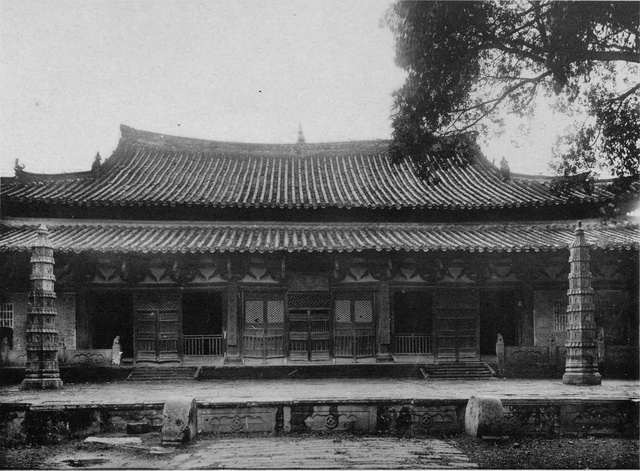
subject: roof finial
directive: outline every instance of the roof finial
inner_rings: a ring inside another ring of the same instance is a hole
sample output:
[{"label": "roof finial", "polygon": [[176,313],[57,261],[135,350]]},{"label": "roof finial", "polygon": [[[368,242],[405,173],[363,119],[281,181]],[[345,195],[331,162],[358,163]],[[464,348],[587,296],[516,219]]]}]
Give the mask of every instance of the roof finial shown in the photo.
[{"label": "roof finial", "polygon": [[503,155],[500,165],[500,175],[502,180],[507,182],[510,178],[510,168],[507,160]]},{"label": "roof finial", "polygon": [[299,123],[298,139],[297,142],[298,145],[305,144],[305,138],[303,132],[301,123]]},{"label": "roof finial", "polygon": [[98,151],[93,162],[91,170],[94,178],[99,178],[100,174],[101,160],[102,160],[99,152]]},{"label": "roof finial", "polygon": [[23,164],[21,165],[18,158],[15,159],[14,170],[16,179],[21,180],[23,176],[24,172],[25,165]]}]

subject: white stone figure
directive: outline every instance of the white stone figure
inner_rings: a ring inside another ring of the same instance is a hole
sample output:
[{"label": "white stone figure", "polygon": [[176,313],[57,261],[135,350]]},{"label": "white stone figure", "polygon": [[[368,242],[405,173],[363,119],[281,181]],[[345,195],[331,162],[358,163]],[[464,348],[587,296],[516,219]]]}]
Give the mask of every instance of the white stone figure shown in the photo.
[{"label": "white stone figure", "polygon": [[122,353],[120,343],[120,337],[116,336],[113,343],[112,350],[112,366],[120,366]]},{"label": "white stone figure", "polygon": [[499,332],[497,335],[496,350],[496,354],[499,366],[500,365],[504,365],[505,361],[505,346],[503,337]]}]

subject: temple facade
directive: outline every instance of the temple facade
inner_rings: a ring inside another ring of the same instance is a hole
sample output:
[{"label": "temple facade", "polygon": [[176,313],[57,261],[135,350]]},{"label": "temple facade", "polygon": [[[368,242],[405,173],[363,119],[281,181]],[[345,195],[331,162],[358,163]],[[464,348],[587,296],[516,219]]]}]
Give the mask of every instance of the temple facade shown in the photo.
[{"label": "temple facade", "polygon": [[623,189],[603,180],[593,187],[553,192],[549,177],[518,175],[478,157],[469,162],[454,156],[444,166],[435,161],[429,181],[418,178],[412,162],[392,163],[387,156],[387,142],[377,141],[317,144],[267,145],[219,142],[162,135],[122,126],[122,137],[114,153],[102,163],[99,155],[88,172],[47,175],[28,172],[16,162],[16,177],[2,179],[0,238],[0,338],[4,339],[3,365],[26,365],[30,256],[40,226],[45,226],[55,257],[59,364],[111,364],[113,339],[119,337],[123,364],[150,365],[412,362],[495,362],[498,336],[504,344],[504,362],[524,367],[546,364],[564,365],[570,244],[579,219],[590,251],[599,365],[611,371],[637,369],[639,220],[624,215],[638,203],[640,184],[632,181]]}]

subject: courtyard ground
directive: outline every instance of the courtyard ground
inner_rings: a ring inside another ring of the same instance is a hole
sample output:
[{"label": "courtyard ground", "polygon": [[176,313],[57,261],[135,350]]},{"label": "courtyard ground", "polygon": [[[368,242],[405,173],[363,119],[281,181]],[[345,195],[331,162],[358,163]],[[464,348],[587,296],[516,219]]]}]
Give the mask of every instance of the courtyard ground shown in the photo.
[{"label": "courtyard ground", "polygon": [[158,432],[143,435],[138,445],[120,445],[75,441],[64,444],[38,447],[26,446],[0,450],[0,468],[5,469],[286,469],[582,469],[639,469],[638,440],[633,438],[575,437],[556,437],[551,439],[526,437],[515,440],[486,441],[462,436],[445,438],[359,436],[350,434],[330,435],[248,436],[203,436],[186,446],[162,448]]}]

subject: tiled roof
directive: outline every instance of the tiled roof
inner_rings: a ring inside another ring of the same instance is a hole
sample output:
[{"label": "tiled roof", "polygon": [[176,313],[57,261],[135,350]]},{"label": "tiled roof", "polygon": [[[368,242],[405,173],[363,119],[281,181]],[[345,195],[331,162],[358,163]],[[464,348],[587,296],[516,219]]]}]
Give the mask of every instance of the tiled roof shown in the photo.
[{"label": "tiled roof", "polygon": [[[35,239],[38,225],[43,222],[48,225],[51,242],[55,251],[70,252],[153,253],[267,252],[347,252],[368,250],[385,251],[508,251],[539,251],[566,249],[573,240],[576,221],[553,223],[504,223],[447,225],[427,224],[378,224],[356,223],[350,224],[266,223],[254,224],[232,223],[198,223],[190,222],[156,223],[134,222],[126,223],[98,222],[90,223],[61,220],[36,220],[17,219],[4,221],[0,226],[0,251],[28,251]],[[603,225],[600,221],[588,221],[583,224],[587,240],[592,248],[609,249],[638,249],[640,232],[638,220],[627,219],[620,222]]]},{"label": "tiled roof", "polygon": [[113,155],[103,164],[97,177],[88,172],[64,175],[41,175],[20,171],[22,178],[4,180],[0,194],[14,202],[33,202],[81,206],[166,206],[308,208],[415,208],[438,209],[480,209],[559,205],[577,201],[586,202],[610,200],[614,195],[599,185],[592,195],[576,189],[568,196],[553,195],[549,189],[549,179],[516,176],[507,181],[501,180],[499,171],[481,156],[465,167],[454,161],[451,168],[436,170],[434,176],[441,180],[438,184],[428,183],[416,176],[414,164],[408,160],[394,166],[387,155],[387,141],[369,141],[326,144],[278,145],[227,143],[169,136],[136,130],[123,126],[120,143]]}]

